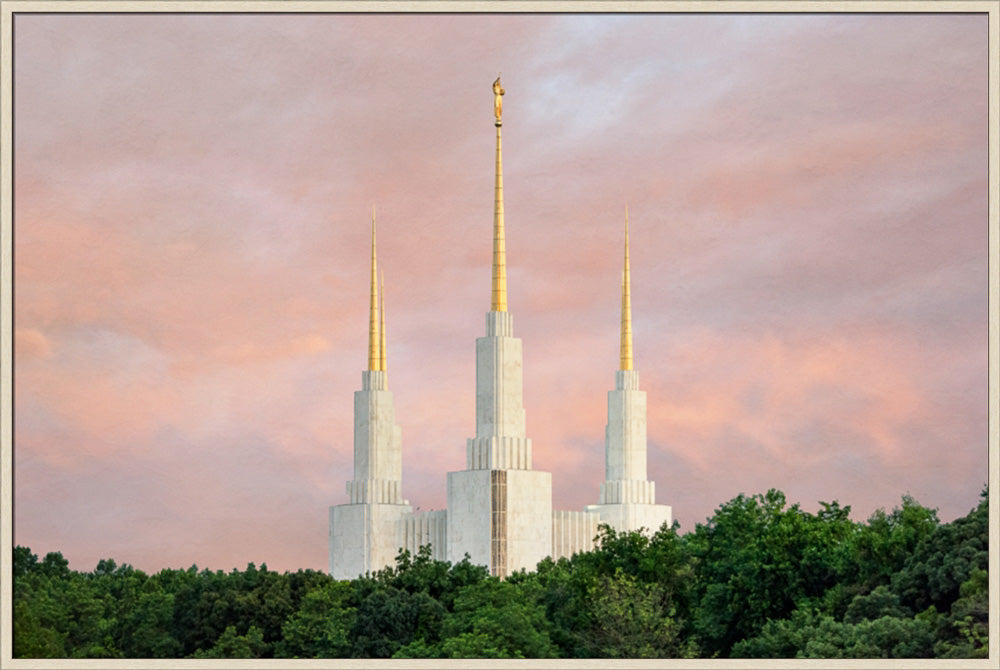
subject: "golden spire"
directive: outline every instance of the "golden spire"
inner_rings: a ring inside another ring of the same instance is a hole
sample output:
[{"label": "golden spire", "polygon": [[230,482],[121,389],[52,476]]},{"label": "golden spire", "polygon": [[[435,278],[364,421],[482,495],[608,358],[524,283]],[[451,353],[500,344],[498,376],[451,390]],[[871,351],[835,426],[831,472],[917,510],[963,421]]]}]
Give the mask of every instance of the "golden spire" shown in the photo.
[{"label": "golden spire", "polygon": [[372,226],[371,286],[369,328],[368,371],[380,371],[381,359],[378,315],[379,309],[378,298],[376,247],[375,212],[373,206]]},{"label": "golden spire", "polygon": [[[500,312],[507,312],[506,270],[503,197],[501,142],[501,123],[498,102],[497,102],[495,125],[497,129],[496,146],[495,193],[493,262],[492,292],[491,311]],[[499,86],[499,76],[494,83],[495,99],[499,101],[503,91]]]},{"label": "golden spire", "polygon": [[385,374],[386,384],[387,382],[387,373],[386,354],[387,350],[386,339],[385,314],[384,299],[384,273],[380,273],[380,291],[379,295],[380,329],[381,340],[380,341],[380,368]]},{"label": "golden spire", "polygon": [[622,280],[621,332],[620,353],[620,369],[624,371],[633,369],[632,337],[631,318],[630,283],[628,220],[628,210],[626,206],[626,219],[624,265]]}]

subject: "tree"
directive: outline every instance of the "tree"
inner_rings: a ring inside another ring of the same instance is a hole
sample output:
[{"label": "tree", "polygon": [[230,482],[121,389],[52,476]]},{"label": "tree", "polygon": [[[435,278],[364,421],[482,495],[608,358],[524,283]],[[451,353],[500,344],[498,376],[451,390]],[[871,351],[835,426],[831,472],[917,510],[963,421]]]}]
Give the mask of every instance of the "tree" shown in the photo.
[{"label": "tree", "polygon": [[352,646],[349,637],[356,618],[356,608],[349,605],[353,590],[351,582],[330,580],[309,592],[302,598],[299,609],[285,622],[282,632],[284,637],[278,645],[276,656],[288,658],[323,658],[350,657]]},{"label": "tree", "polygon": [[[67,561],[58,552],[52,552],[28,574],[17,580],[15,585],[14,638],[22,638],[15,642],[15,649],[23,655],[41,655],[77,658],[96,657],[112,657],[118,655],[111,637],[111,624],[107,618],[106,604],[87,577],[69,570]],[[19,609],[17,602],[24,603]]]},{"label": "tree", "polygon": [[959,598],[961,585],[978,569],[986,570],[988,563],[988,550],[989,520],[987,491],[983,490],[979,505],[966,516],[947,524],[938,525],[919,542],[902,567],[891,579],[892,588],[900,595],[901,602],[915,611],[920,611],[933,604],[940,611],[948,611],[954,601]]},{"label": "tree", "polygon": [[469,560],[468,555],[458,563],[452,566],[448,561],[432,560],[430,544],[419,547],[416,556],[412,556],[408,550],[401,550],[396,559],[396,565],[377,572],[374,578],[377,583],[383,586],[399,589],[412,594],[423,593],[440,602],[448,612],[452,610],[455,596],[460,589],[483,580],[490,574],[485,566],[473,565]]},{"label": "tree", "polygon": [[920,658],[933,656],[934,622],[926,617],[901,618],[888,616],[851,623],[838,622],[833,617],[797,609],[789,619],[767,622],[758,635],[733,645],[732,656],[742,658]]},{"label": "tree", "polygon": [[960,597],[952,606],[950,615],[941,622],[942,630],[935,648],[935,655],[946,658],[987,658],[989,653],[988,646],[988,620],[989,616],[988,571],[977,568],[960,588]]},{"label": "tree", "polygon": [[[546,615],[551,623],[550,636],[563,656],[580,658],[603,654],[591,641],[601,615],[594,610],[612,607],[611,597],[621,589],[631,589],[655,595],[651,601],[642,600],[652,610],[632,613],[642,617],[653,612],[662,613],[670,620],[671,635],[680,636],[690,609],[690,598],[693,575],[688,554],[676,531],[677,523],[672,527],[663,526],[650,536],[640,531],[618,532],[606,524],[600,526],[596,549],[556,561],[547,558],[538,564],[535,578],[541,589],[540,601],[545,607]],[[668,655],[693,655],[694,647],[686,647],[684,651],[673,649]],[[610,645],[604,655],[615,655],[615,645]]]},{"label": "tree", "polygon": [[726,655],[737,641],[757,635],[767,620],[787,618],[799,603],[817,601],[842,578],[849,563],[846,548],[855,531],[854,524],[848,519],[849,507],[841,508],[838,503],[822,503],[823,510],[816,516],[802,511],[797,504],[787,507],[784,494],[772,488],[766,494],[749,497],[742,494],[719,508],[707,524],[700,524],[684,539],[694,561],[696,588],[692,627],[703,649],[710,654]]},{"label": "tree", "polygon": [[903,495],[901,507],[896,507],[888,514],[882,509],[876,510],[860,528],[854,540],[853,562],[857,571],[853,578],[861,587],[861,592],[867,592],[880,585],[888,585],[893,575],[901,570],[918,545],[934,532],[939,523],[936,511],[922,506],[911,495]]},{"label": "tree", "polygon": [[181,653],[182,645],[173,635],[174,594],[165,592],[161,584],[156,580],[147,580],[131,607],[123,608],[117,613],[116,642],[123,655],[132,658],[177,658]]},{"label": "tree", "polygon": [[352,644],[351,656],[358,658],[389,658],[402,647],[420,639],[433,644],[439,639],[441,622],[446,612],[443,606],[424,592],[410,593],[394,587],[380,587],[368,594],[359,605],[349,638]]},{"label": "tree", "polygon": [[466,559],[455,565],[431,559],[430,547],[400,553],[394,567],[347,582],[313,571],[278,574],[250,563],[244,571],[164,570],[151,576],[112,559],[102,559],[91,573],[73,572],[60,552],[50,552],[41,560],[26,547],[13,548],[13,656],[83,658],[122,657],[412,657],[720,657],[911,658],[915,657],[980,658],[988,656],[988,496],[984,489],[979,505],[965,517],[941,524],[936,513],[907,496],[890,514],[880,509],[861,525],[848,519],[850,508],[823,502],[815,515],[787,503],[780,490],[752,496],[738,495],[683,537],[666,525],[651,535],[600,527],[596,549],[557,560],[543,559],[534,572],[518,571],[501,581]]},{"label": "tree", "polygon": [[540,589],[534,579],[526,579],[522,576],[523,581],[517,583],[489,577],[462,589],[455,598],[454,609],[444,623],[441,634],[440,655],[453,658],[548,658],[557,656],[557,650],[549,635],[549,625],[544,608],[539,601]]},{"label": "tree", "polygon": [[912,615],[909,610],[901,606],[898,595],[892,592],[888,587],[883,585],[878,587],[869,594],[856,596],[847,608],[844,618],[844,623],[857,623],[863,620],[874,620],[885,616],[896,617],[906,617]]},{"label": "tree", "polygon": [[42,616],[32,607],[33,603],[23,598],[15,598],[13,605],[12,630],[13,634],[13,642],[12,655],[16,658],[56,658],[69,656],[66,652],[65,635],[42,620]]},{"label": "tree", "polygon": [[641,584],[637,579],[618,568],[613,576],[602,575],[589,589],[589,623],[579,641],[588,656],[623,658],[666,658],[692,655],[692,648],[683,649],[679,637],[679,627],[672,617],[674,611],[666,588],[657,583]]},{"label": "tree", "polygon": [[262,630],[252,625],[244,636],[238,634],[235,626],[228,626],[212,647],[208,650],[200,650],[194,654],[192,658],[213,658],[217,659],[230,658],[264,658],[270,647],[264,642]]},{"label": "tree", "polygon": [[13,551],[12,566],[12,574],[14,579],[23,578],[37,570],[38,563],[38,559],[37,555],[32,553],[29,548],[18,545],[14,547]]}]

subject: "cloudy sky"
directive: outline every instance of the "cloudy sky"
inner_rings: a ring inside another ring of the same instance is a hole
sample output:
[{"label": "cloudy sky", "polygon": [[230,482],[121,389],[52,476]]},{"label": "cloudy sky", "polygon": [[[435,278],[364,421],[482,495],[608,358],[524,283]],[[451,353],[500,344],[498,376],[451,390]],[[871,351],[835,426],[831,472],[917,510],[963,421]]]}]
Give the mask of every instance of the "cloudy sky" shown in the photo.
[{"label": "cloudy sky", "polygon": [[573,510],[598,501],[607,397],[618,362],[621,251],[626,205],[631,221],[635,362],[649,402],[649,475],[686,533],[735,495],[779,488],[810,511],[835,498],[861,520],[910,494],[949,521],[973,508],[987,479],[987,15],[24,15],[15,17],[14,431],[15,543],[66,555],[74,569],[89,570],[104,556],[151,571],[166,567],[242,568],[251,561],[280,570],[326,567],[328,506],[347,502],[343,483],[352,476],[352,400],[366,362],[371,207],[377,210],[380,258],[385,277],[390,382],[403,435],[404,495],[423,510],[445,507],[445,473],[465,468],[465,440],[475,434],[475,344],[489,309],[494,147],[491,82],[502,71],[509,305],[524,348],[524,397],[536,468],[553,472],[555,508]]}]

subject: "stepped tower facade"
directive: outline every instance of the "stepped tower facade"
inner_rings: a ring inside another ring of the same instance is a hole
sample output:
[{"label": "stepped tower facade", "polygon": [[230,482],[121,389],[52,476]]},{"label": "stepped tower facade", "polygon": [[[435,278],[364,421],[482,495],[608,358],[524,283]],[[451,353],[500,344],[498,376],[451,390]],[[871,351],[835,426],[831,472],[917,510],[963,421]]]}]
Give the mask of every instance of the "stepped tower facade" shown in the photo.
[{"label": "stepped tower facade", "polygon": [[329,518],[329,571],[336,578],[349,579],[381,566],[393,564],[399,547],[396,535],[396,526],[401,518],[413,510],[402,496],[402,456],[400,427],[396,425],[392,392],[388,390],[387,376],[384,302],[379,300],[375,223],[373,213],[372,224],[371,272],[369,323],[368,366],[362,373],[361,389],[354,393],[354,478],[345,484],[349,503],[331,507]]},{"label": "stepped tower facade", "polygon": [[639,388],[638,372],[633,369],[633,362],[628,214],[626,210],[624,262],[622,284],[620,348],[620,365],[615,374],[615,388],[608,392],[608,422],[605,429],[605,482],[601,484],[598,504],[586,506],[587,511],[598,514],[602,523],[606,523],[619,531],[627,531],[643,527],[654,532],[664,523],[671,524],[672,507],[655,503],[655,482],[647,480],[647,426],[646,393]]},{"label": "stepped tower facade", "polygon": [[[463,471],[447,473],[447,516],[448,560],[458,562],[467,552],[473,562],[488,566],[493,575],[504,576],[519,568],[532,568],[543,558],[551,554],[551,473],[531,470],[532,442],[526,436],[522,370],[522,340],[513,336],[513,318],[507,307],[506,254],[503,197],[501,118],[500,103],[495,103],[496,151],[493,230],[493,255],[491,308],[485,318],[486,334],[476,340],[476,436],[466,442],[467,467]],[[495,100],[504,94],[498,78],[494,84]]]}]

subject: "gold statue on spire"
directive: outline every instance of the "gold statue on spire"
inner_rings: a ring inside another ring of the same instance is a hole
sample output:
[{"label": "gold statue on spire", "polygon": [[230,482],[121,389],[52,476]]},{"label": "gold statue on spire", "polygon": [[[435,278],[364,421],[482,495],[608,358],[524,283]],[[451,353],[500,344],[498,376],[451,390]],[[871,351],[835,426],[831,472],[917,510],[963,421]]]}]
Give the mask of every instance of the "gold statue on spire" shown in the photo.
[{"label": "gold statue on spire", "polygon": [[621,333],[620,350],[620,370],[625,371],[633,369],[632,335],[631,319],[630,282],[629,249],[629,229],[628,210],[626,206],[624,267],[622,277]]},{"label": "gold statue on spire", "polygon": [[505,91],[501,86],[499,73],[497,78],[493,83],[492,87],[494,95],[494,110],[496,122],[498,126],[501,122],[502,110],[502,97],[505,93]]}]

